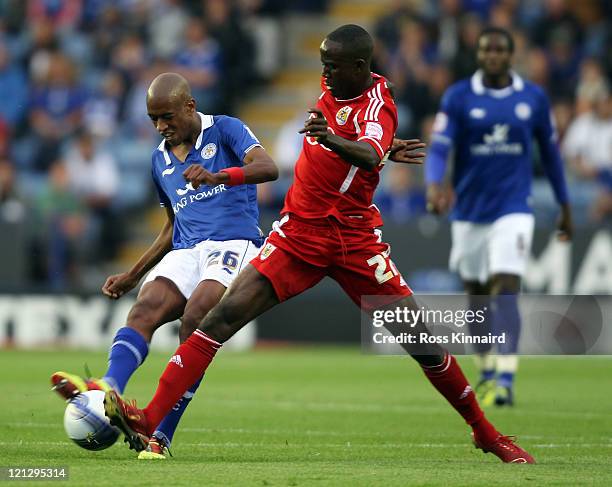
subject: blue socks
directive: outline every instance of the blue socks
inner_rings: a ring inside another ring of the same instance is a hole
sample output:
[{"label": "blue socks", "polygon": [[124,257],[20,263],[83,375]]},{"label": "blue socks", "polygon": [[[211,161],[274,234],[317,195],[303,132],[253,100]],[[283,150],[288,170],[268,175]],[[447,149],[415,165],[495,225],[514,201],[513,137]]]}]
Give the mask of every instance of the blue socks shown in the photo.
[{"label": "blue socks", "polygon": [[504,331],[506,335],[506,343],[498,345],[498,353],[502,355],[517,353],[520,335],[521,322],[518,305],[518,296],[515,294],[502,294],[494,297],[495,309],[493,322],[494,334],[498,336]]},{"label": "blue socks", "polygon": [[[468,302],[469,310],[475,313],[484,314],[485,319],[481,324],[471,320],[468,326],[472,336],[485,336],[493,330],[491,322],[494,315],[492,309],[491,297],[487,295],[468,295]],[[477,354],[482,355],[490,352],[492,348],[492,345],[487,343],[477,343],[473,345]]]},{"label": "blue socks", "polygon": [[[475,313],[484,313],[485,318],[482,323],[471,321],[469,325],[470,332],[472,336],[485,336],[492,331],[492,326],[491,322],[494,315],[492,310],[491,297],[488,295],[468,295],[468,302],[469,310]],[[475,343],[474,348],[476,353],[474,357],[481,374],[480,381],[486,381],[494,379],[496,373],[494,361],[490,354],[493,345],[485,343]]]},{"label": "blue socks", "polygon": [[516,354],[518,349],[521,327],[521,321],[518,304],[518,295],[514,294],[502,294],[495,297],[495,318],[493,322],[496,335],[500,335],[504,331],[506,335],[506,343],[498,345],[497,371],[498,375],[497,380],[497,385],[506,388],[512,388],[515,373],[517,368],[518,360]]},{"label": "blue socks", "polygon": [[153,434],[156,437],[165,441],[166,446],[170,446],[177,426],[184,412],[191,401],[193,396],[197,390],[203,378],[203,375],[199,380],[188,389],[175,405],[170,412],[166,415]]},{"label": "blue socks", "polygon": [[480,380],[483,381],[487,381],[492,380],[495,378],[496,370],[494,369],[483,369],[481,372],[481,376]]},{"label": "blue socks", "polygon": [[142,335],[132,328],[126,327],[119,329],[114,338],[109,354],[109,363],[107,371],[102,379],[122,394],[128,381],[136,369],[142,364],[148,353],[148,344]]},{"label": "blue socks", "polygon": [[510,372],[503,372],[498,375],[497,381],[497,385],[501,387],[512,388],[514,376],[514,373]]},{"label": "blue socks", "polygon": [[[127,327],[122,327],[115,335],[109,354],[109,362],[107,371],[102,379],[122,394],[130,378],[138,367],[142,364],[148,353],[149,347],[144,337],[134,329]],[[202,378],[193,384],[162,421],[154,433],[155,436],[165,441],[167,446],[169,446],[181,417],[199,386]]]}]

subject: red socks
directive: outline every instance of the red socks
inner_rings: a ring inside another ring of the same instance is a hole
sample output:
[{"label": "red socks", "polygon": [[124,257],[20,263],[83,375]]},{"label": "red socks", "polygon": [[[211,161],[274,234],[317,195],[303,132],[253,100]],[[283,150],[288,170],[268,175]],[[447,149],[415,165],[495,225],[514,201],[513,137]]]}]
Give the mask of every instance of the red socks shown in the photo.
[{"label": "red socks", "polygon": [[459,413],[472,428],[477,439],[486,444],[494,441],[500,435],[492,424],[484,417],[484,413],[479,406],[474,393],[457,362],[454,357],[447,352],[442,363],[436,366],[422,366],[424,372],[427,377],[434,386]]},{"label": "red socks", "polygon": [[196,330],[184,343],[180,345],[170,360],[159,381],[158,387],[153,398],[144,410],[144,414],[150,428],[155,428],[187,390],[199,379],[210,364],[221,344],[208,336],[200,330]]},{"label": "red socks", "polygon": [[[154,429],[188,389],[192,385],[201,377],[213,359],[221,344],[208,336],[200,330],[196,330],[184,343],[180,345],[170,360],[160,379],[158,387],[152,400],[143,411],[148,425]],[[488,422],[479,406],[474,393],[467,381],[461,369],[452,355],[446,353],[442,364],[435,366],[422,366],[424,373],[434,386],[461,415],[472,428],[476,439],[481,443],[485,444],[492,443],[500,435],[492,424]]]}]

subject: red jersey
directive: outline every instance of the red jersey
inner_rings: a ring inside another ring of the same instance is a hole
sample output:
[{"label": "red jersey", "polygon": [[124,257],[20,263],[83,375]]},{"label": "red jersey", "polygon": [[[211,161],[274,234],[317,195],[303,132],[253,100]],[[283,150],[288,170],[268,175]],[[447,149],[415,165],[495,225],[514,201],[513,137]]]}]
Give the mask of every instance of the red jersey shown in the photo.
[{"label": "red jersey", "polygon": [[[372,203],[373,194],[379,182],[379,173],[384,164],[379,165],[371,172],[352,165],[337,154],[319,143],[312,137],[305,137],[302,150],[296,163],[294,181],[286,196],[284,207],[281,213],[292,213],[307,219],[317,219],[332,216],[345,225],[353,227],[376,227],[382,225],[382,219],[378,210]],[[330,132],[351,141],[362,141],[371,145],[382,159],[391,146],[397,126],[397,110],[385,78],[373,73],[374,83],[358,97],[347,100],[336,100],[322,81],[323,92],[317,103],[317,108],[321,110],[328,123]]]}]

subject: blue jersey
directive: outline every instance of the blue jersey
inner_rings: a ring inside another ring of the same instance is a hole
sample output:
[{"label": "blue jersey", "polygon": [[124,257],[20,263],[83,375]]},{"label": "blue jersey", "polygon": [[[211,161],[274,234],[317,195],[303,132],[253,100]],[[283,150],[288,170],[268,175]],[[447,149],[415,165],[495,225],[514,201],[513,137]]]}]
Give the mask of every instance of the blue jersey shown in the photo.
[{"label": "blue jersey", "polygon": [[159,196],[161,207],[171,207],[174,213],[173,249],[190,248],[204,240],[224,241],[238,239],[251,240],[259,246],[264,240],[258,225],[258,215],[256,185],[229,186],[222,184],[215,186],[201,186],[195,189],[183,178],[183,173],[191,164],[199,164],[214,174],[225,168],[243,166],[243,160],[247,152],[260,144],[248,127],[238,119],[226,116],[204,115],[198,112],[202,122],[202,130],[194,146],[187,156],[185,162],[181,162],[171,151],[167,150],[164,140],[152,155],[152,174]]},{"label": "blue jersey", "polygon": [[509,213],[530,213],[529,199],[533,171],[534,139],[538,142],[545,171],[548,175],[559,203],[567,203],[567,192],[549,102],[543,90],[512,72],[512,85],[500,90],[487,89],[483,84],[483,74],[479,70],[469,79],[463,80],[450,87],[444,95],[434,126],[431,149],[426,162],[426,178],[428,183],[439,182],[443,179],[444,165],[449,152],[454,151],[453,183],[456,199],[450,218],[481,223],[491,222]]}]

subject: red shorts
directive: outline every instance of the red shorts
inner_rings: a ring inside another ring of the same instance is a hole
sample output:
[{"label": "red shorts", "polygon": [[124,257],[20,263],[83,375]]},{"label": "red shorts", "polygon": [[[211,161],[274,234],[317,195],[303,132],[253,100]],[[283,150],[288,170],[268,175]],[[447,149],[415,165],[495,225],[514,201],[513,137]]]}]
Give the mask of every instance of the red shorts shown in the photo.
[{"label": "red shorts", "polygon": [[[256,269],[270,280],[280,301],[284,301],[315,285],[326,276],[336,280],[354,302],[365,309],[370,309],[389,304],[413,293],[407,285],[390,258],[390,246],[382,241],[381,232],[376,229],[360,229],[343,226],[331,219],[306,220],[287,214],[280,221],[273,223],[273,229],[259,253],[251,262]],[[362,302],[362,296],[376,296],[376,305],[370,300]]]}]

